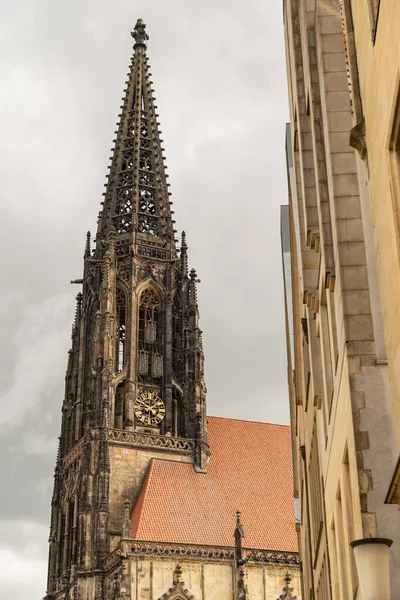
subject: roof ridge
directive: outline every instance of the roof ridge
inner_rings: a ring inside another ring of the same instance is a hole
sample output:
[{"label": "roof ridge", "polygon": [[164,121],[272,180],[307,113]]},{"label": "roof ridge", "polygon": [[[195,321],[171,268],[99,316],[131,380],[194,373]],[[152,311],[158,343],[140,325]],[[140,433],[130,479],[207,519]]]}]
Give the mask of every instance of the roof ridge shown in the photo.
[{"label": "roof ridge", "polygon": [[242,419],[230,417],[217,416],[211,415],[207,415],[207,418],[216,419],[220,419],[230,421],[235,421],[251,423],[255,423],[263,425],[270,425],[280,427],[290,428],[290,425],[281,424],[277,423],[272,423],[264,421],[251,420],[247,419]]}]

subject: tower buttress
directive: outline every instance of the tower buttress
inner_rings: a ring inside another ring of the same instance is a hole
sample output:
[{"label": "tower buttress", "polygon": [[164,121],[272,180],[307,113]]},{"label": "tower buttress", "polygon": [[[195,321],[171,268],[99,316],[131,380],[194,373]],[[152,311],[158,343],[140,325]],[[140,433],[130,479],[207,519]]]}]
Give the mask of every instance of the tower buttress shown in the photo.
[{"label": "tower buttress", "polygon": [[128,499],[110,486],[116,467],[112,457],[121,449],[133,448],[136,453],[162,447],[171,452],[171,460],[179,460],[182,449],[197,470],[205,471],[208,454],[204,362],[197,297],[197,274],[188,270],[188,249],[184,232],[178,249],[164,155],[147,54],[148,37],[145,24],[139,18],[133,32],[134,48],[119,116],[105,191],[94,240],[88,231],[84,251],[83,277],[71,283],[82,284],[82,291],[78,294],[66,375],[59,452],[55,473],[50,536],[50,550],[47,600],[80,597],[81,583],[97,597],[108,598],[105,583],[105,560],[117,535],[128,535],[127,507],[134,505],[136,489]]}]

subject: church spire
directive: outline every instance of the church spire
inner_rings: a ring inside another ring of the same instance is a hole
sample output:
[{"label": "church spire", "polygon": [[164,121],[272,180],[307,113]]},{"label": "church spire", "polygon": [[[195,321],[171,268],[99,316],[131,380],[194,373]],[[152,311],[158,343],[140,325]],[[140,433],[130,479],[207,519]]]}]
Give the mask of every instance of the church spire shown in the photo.
[{"label": "church spire", "polygon": [[138,256],[148,256],[161,257],[165,260],[175,259],[176,253],[172,215],[170,208],[166,168],[164,162],[161,134],[159,127],[148,59],[146,53],[148,36],[146,32],[146,26],[140,17],[137,22],[132,35],[135,41],[134,52],[131,62],[118,124],[101,218],[97,243],[97,256],[101,256],[106,246],[105,242],[112,227],[116,229],[116,251],[119,258],[130,254],[131,247]]},{"label": "church spire", "polygon": [[[103,573],[106,558],[119,534],[130,537],[126,518],[121,532],[121,516],[129,514],[131,503],[138,495],[137,476],[126,482],[117,457],[121,451],[133,465],[132,453],[141,455],[141,470],[151,458],[151,450],[163,448],[163,454],[173,460],[179,460],[183,453],[197,471],[205,472],[209,453],[206,412],[206,389],[204,381],[204,365],[196,287],[198,281],[195,270],[189,272],[186,239],[183,233],[180,257],[177,251],[161,138],[146,51],[148,37],[144,22],[139,18],[133,31],[134,51],[124,93],[103,205],[98,217],[94,251],[87,233],[84,255],[83,277],[71,282],[83,285],[78,297],[65,384],[59,456],[53,497],[48,590],[47,599],[58,600],[62,582],[78,593],[88,589],[85,577],[91,577],[97,597],[108,598]],[[123,489],[111,484],[115,477],[125,481]]]}]

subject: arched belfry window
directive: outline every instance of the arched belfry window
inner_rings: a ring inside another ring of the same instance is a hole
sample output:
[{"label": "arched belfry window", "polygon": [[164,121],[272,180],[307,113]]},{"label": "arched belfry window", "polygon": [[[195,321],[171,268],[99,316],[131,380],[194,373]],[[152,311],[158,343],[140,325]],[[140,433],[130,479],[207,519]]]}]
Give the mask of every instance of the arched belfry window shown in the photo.
[{"label": "arched belfry window", "polygon": [[125,365],[126,361],[126,293],[121,289],[117,287],[116,294],[116,318],[117,334],[116,357],[117,372],[121,372]]},{"label": "arched belfry window", "polygon": [[152,287],[147,287],[141,294],[139,300],[139,322],[138,345],[138,373],[141,380],[150,383],[159,385],[163,372],[163,357],[161,351],[162,345],[161,322],[161,303],[159,295]]}]

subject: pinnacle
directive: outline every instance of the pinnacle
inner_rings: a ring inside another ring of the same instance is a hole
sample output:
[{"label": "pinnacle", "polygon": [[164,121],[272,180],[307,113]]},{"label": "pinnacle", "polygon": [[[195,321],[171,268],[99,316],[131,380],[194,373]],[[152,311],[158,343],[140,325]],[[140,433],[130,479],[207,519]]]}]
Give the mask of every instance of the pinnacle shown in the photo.
[{"label": "pinnacle", "polygon": [[84,254],[84,258],[89,258],[91,254],[91,234],[89,230],[86,235],[86,241]]},{"label": "pinnacle", "polygon": [[188,247],[186,241],[186,235],[185,231],[182,231],[181,242],[181,248],[183,249],[187,249]]}]

